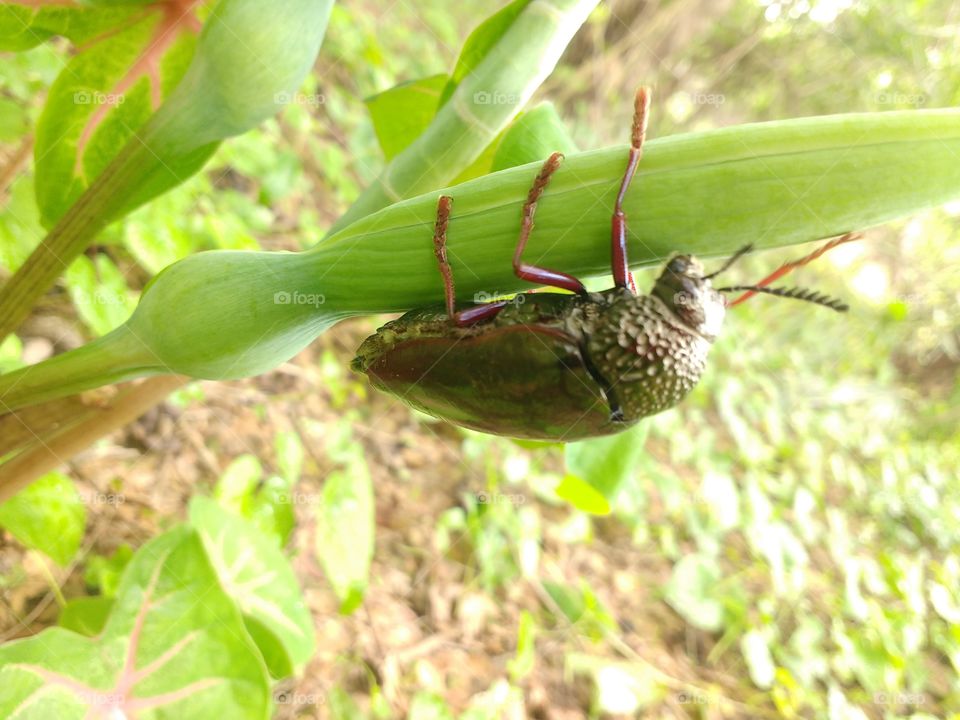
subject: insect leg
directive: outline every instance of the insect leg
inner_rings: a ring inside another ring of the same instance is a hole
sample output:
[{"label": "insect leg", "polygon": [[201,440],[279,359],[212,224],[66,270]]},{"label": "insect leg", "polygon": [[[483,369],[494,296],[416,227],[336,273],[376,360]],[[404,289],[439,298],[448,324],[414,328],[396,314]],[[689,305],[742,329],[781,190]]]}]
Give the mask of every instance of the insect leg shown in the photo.
[{"label": "insect leg", "polygon": [[452,201],[451,196],[440,196],[437,205],[437,212],[433,240],[435,254],[443,280],[446,306],[448,314],[451,318],[455,318],[455,289],[451,266],[448,261],[446,249],[446,233]]},{"label": "insect leg", "polygon": [[454,324],[460,327],[466,327],[491,318],[497,315],[507,303],[503,301],[488,303],[465,309],[459,312],[455,310],[455,287],[451,267],[448,261],[446,243],[446,234],[453,199],[449,196],[440,196],[437,205],[437,213],[433,241],[435,254],[443,281],[446,308],[449,316]]},{"label": "insect leg", "polygon": [[563,158],[562,154],[558,152],[552,154],[543,165],[530,190],[522,212],[523,217],[520,235],[513,259],[514,272],[519,278],[540,284],[564,289],[579,294],[586,294],[586,288],[578,279],[566,273],[524,263],[520,260],[534,225],[534,217],[538,201],[548,183],[551,176],[559,167]]},{"label": "insect leg", "polygon": [[611,221],[611,256],[612,272],[615,285],[619,287],[627,287],[636,294],[635,283],[628,267],[626,233],[626,217],[622,208],[624,198],[640,161],[647,128],[650,99],[650,89],[642,86],[637,92],[635,100],[635,108],[628,161],[616,200],[614,212]]}]

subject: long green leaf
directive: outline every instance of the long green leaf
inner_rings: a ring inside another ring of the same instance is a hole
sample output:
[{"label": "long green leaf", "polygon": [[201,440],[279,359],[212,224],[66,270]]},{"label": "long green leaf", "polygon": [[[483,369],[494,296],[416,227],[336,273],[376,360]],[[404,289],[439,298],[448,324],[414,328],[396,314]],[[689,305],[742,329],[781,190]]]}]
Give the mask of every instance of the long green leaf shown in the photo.
[{"label": "long green leaf", "polygon": [[[748,125],[651,141],[626,200],[630,259],[634,266],[657,264],[676,250],[712,257],[731,253],[748,241],[760,248],[784,246],[877,225],[960,197],[960,113],[956,109],[833,116]],[[350,315],[395,311],[441,301],[442,293],[431,241],[438,191],[394,205],[361,220],[304,254],[207,252],[177,262],[153,280],[128,324],[90,346],[0,378],[0,401],[13,407],[126,377],[159,372],[178,372],[205,378],[238,377],[262,372],[288,359],[334,322]],[[627,154],[625,146],[569,155],[541,199],[526,259],[582,276],[609,274],[609,219]],[[529,289],[513,275],[511,263],[523,202],[539,164],[531,164],[488,175],[443,191],[455,198],[447,239],[460,298],[469,299],[479,292]]]}]

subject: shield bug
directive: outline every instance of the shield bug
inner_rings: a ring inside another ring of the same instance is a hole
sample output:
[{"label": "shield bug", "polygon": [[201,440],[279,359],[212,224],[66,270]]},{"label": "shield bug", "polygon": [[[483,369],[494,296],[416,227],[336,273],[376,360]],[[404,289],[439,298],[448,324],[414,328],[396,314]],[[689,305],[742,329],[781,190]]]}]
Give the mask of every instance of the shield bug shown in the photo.
[{"label": "shield bug", "polygon": [[[457,306],[452,271],[447,259],[446,240],[452,197],[439,197],[433,245],[445,291],[445,305],[413,310],[383,326],[361,345],[351,367],[367,375],[374,386],[433,416],[476,430],[513,437],[570,441],[618,432],[649,416],[674,406],[695,386],[705,367],[709,350],[720,330],[726,309],[758,292],[810,301],[841,312],[848,308],[840,302],[808,290],[768,287],[772,282],[841,243],[856,239],[852,233],[835,239],[808,256],[785,265],[754,285],[713,288],[711,280],[752,248],[746,245],[716,271],[706,275],[701,263],[691,255],[677,255],[669,261],[648,295],[638,294],[627,263],[626,220],[621,204],[641,158],[649,105],[649,91],[642,87],[637,94],[629,155],[612,216],[611,230],[613,287],[602,292],[588,292],[582,282],[570,274],[522,262],[523,251],[532,230],[537,203],[563,158],[558,152],[548,158],[533,183],[523,209],[519,239],[513,257],[514,273],[521,279],[571,293],[530,292],[511,299]],[[723,292],[744,291],[736,300],[727,301]]]}]

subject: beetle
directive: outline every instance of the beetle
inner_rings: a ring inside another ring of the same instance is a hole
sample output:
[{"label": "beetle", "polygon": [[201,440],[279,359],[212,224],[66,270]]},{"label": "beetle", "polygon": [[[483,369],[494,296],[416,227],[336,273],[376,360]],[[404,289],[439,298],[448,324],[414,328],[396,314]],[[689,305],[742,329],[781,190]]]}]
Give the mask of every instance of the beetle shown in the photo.
[{"label": "beetle", "polygon": [[[629,155],[611,219],[612,289],[590,293],[580,280],[564,272],[525,263],[521,257],[533,227],[537,203],[563,158],[559,152],[548,157],[535,179],[523,207],[520,235],[512,260],[517,278],[568,292],[528,292],[511,299],[457,306],[453,274],[447,258],[446,237],[453,198],[439,196],[433,242],[445,294],[445,305],[415,309],[386,324],[362,343],[352,364],[353,370],[367,375],[373,386],[428,414],[474,430],[513,437],[565,442],[620,432],[646,417],[675,406],[696,384],[705,368],[709,349],[719,333],[727,309],[760,292],[812,302],[843,312],[848,306],[810,290],[768,287],[772,282],[837,245],[858,238],[852,233],[836,238],[808,256],[789,263],[754,285],[713,288],[710,281],[753,247],[747,244],[710,275],[696,258],[682,253],[670,259],[648,295],[638,294],[627,263],[626,220],[622,202],[640,161],[647,125],[650,91],[643,87],[637,92]],[[723,292],[744,291],[739,298],[728,302]]]}]

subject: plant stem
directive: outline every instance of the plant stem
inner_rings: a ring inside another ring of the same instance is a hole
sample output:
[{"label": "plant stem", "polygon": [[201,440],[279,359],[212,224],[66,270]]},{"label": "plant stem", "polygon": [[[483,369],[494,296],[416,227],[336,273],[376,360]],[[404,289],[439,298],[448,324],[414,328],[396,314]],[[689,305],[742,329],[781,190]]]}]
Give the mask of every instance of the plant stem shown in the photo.
[{"label": "plant stem", "polygon": [[0,503],[4,502],[28,485],[32,480],[60,466],[69,458],[87,447],[98,439],[134,420],[162,400],[171,392],[190,380],[181,376],[169,375],[148,380],[123,393],[104,410],[99,412],[93,417],[67,429],[45,442],[39,442],[0,467]]},{"label": "plant stem", "polygon": [[0,412],[11,412],[25,406],[75,394],[102,385],[163,372],[163,367],[128,327],[124,325],[110,333],[72,351],[55,356],[46,361],[12,373],[0,375]]},{"label": "plant stem", "polygon": [[144,161],[153,156],[148,146],[149,139],[134,136],[105,169],[81,195],[0,291],[0,342],[18,327],[28,315],[37,300],[66,268],[88,245],[110,220],[118,198],[123,196],[128,183],[135,182]]}]

